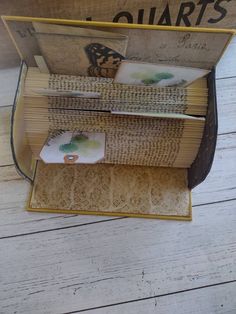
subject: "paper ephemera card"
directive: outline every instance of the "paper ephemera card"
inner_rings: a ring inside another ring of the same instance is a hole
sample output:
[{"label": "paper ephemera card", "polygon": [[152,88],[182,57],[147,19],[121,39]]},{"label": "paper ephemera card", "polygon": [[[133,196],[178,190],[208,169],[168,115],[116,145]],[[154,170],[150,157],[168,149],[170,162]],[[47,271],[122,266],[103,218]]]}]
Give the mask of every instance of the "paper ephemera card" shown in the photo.
[{"label": "paper ephemera card", "polygon": [[99,133],[77,132],[63,131],[59,130],[52,135],[48,138],[46,143],[43,147],[40,153],[40,158],[46,163],[67,163],[71,164],[78,163],[92,164],[97,162],[103,159],[105,154],[105,133]]},{"label": "paper ephemera card", "polygon": [[210,71],[202,69],[187,67],[176,66],[138,62],[126,60],[122,61],[115,78],[114,82],[119,83],[135,85],[148,85],[162,87],[171,86],[182,87],[188,85],[197,79],[202,77],[206,75]]},{"label": "paper ephemera card", "polygon": [[41,23],[33,23],[36,38],[42,54],[49,68],[52,73],[89,76],[98,77],[109,77],[114,78],[120,62],[125,58],[128,40],[128,36],[113,32],[109,32],[85,28],[57,25],[53,25]]}]

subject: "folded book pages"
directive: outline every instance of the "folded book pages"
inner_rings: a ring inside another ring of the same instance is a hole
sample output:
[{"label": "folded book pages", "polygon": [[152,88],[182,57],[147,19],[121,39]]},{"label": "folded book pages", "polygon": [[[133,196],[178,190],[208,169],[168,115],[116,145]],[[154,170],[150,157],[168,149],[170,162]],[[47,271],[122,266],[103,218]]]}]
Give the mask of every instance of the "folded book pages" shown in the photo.
[{"label": "folded book pages", "polygon": [[[225,30],[161,27],[154,25],[142,25],[12,17],[5,17],[4,21],[23,61],[12,118],[12,150],[17,169],[32,182],[32,191],[28,206],[30,211],[42,211],[107,215],[191,220],[191,189],[202,182],[210,170],[214,155],[217,132],[217,119],[214,68],[235,32]],[[26,33],[30,36],[18,36]]]},{"label": "folded book pages", "polygon": [[[50,132],[65,130],[73,132],[95,132],[104,133],[106,137],[106,144],[104,158],[99,162],[132,165],[172,167],[189,168],[196,157],[201,141],[204,129],[207,104],[207,88],[191,88],[187,90],[183,88],[164,88],[127,86],[120,84],[114,84],[111,80],[66,76],[41,74],[37,69],[29,69],[25,81],[24,99],[25,105],[25,120],[27,137],[36,159],[41,157],[40,152],[44,143]],[[69,89],[72,97],[54,96],[50,97],[42,95],[44,88],[48,94],[48,87],[60,94]],[[100,98],[73,97],[73,91],[78,91],[82,94],[89,92],[99,94]],[[174,109],[175,105],[179,107],[177,113]],[[40,86],[40,94],[39,89],[35,90],[35,86]],[[145,106],[139,105],[142,100]],[[198,115],[198,117],[191,116],[191,114]],[[46,151],[44,147],[44,160]],[[204,86],[203,82],[198,86]],[[144,107],[149,105],[149,109]]]}]

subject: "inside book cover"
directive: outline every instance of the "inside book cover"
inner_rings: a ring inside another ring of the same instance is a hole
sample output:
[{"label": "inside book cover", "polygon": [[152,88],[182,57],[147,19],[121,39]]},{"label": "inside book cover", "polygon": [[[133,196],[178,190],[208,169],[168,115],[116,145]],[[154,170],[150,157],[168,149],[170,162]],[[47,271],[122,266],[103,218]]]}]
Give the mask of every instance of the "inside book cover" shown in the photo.
[{"label": "inside book cover", "polygon": [[14,159],[23,175],[33,181],[32,193],[29,202],[29,211],[50,211],[70,213],[120,215],[191,220],[191,195],[189,185],[189,171],[198,158],[206,129],[209,107],[209,74],[221,56],[232,35],[230,32],[205,32],[134,28],[90,25],[60,25],[60,20],[55,24],[36,21],[22,21],[10,19],[6,23],[23,61],[13,112],[12,127],[12,142]]}]

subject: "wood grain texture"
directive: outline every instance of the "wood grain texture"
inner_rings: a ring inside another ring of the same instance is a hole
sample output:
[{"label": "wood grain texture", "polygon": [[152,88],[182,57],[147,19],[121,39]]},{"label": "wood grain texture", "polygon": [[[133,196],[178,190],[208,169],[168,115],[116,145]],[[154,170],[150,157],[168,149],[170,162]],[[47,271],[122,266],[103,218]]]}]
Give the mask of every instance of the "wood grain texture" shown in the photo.
[{"label": "wood grain texture", "polygon": [[13,164],[13,162],[10,144],[10,120],[12,107],[10,106],[8,107],[0,107],[0,156],[0,166],[3,166]]},{"label": "wood grain texture", "polygon": [[1,69],[0,72],[0,96],[1,94],[0,101],[0,107],[3,106],[8,106],[13,104],[13,102],[16,90],[17,83],[19,72],[19,67],[13,67],[15,68],[5,69]]},{"label": "wood grain texture", "polygon": [[224,78],[222,79],[233,77],[236,75],[236,64],[235,60],[236,48],[236,37],[234,37],[224,53],[222,57],[217,66],[216,71],[216,75],[217,79],[219,79]]},{"label": "wood grain texture", "polygon": [[27,195],[29,192],[29,184],[24,180],[17,174],[14,166],[6,166],[4,167],[0,167],[0,188],[1,192],[0,197],[0,208],[1,212],[16,207],[19,209],[22,209],[26,203]]},{"label": "wood grain texture", "polygon": [[225,133],[236,132],[236,108],[236,77],[232,77],[232,78],[223,79],[219,80],[216,81],[217,93],[217,104],[219,123],[218,133],[220,134]]},{"label": "wood grain texture", "polygon": [[48,214],[30,213],[25,210],[30,191],[30,184],[24,180],[17,174],[14,165],[10,166],[0,167],[0,218],[0,238],[16,235],[27,234],[34,232],[57,229],[58,228],[65,228],[73,226],[78,226],[84,224],[111,219],[112,217],[82,216],[55,214]]},{"label": "wood grain texture", "polygon": [[236,170],[235,166],[236,154],[236,133],[235,133],[218,136],[217,144],[217,148],[212,168],[209,174],[204,182],[198,186],[193,190],[193,205],[203,204],[225,200],[229,199],[236,198]]},{"label": "wood grain texture", "polygon": [[[198,314],[202,313],[213,314],[236,314],[236,298],[235,300],[236,282],[231,283],[218,286],[209,287],[198,290],[194,290],[172,295],[168,295],[161,297],[154,297],[147,300],[138,300],[138,301],[109,307],[85,311],[84,313],[103,314],[118,314],[122,313],[137,314],[168,314],[172,313],[189,314]],[[79,313],[78,311],[73,313]]]},{"label": "wood grain texture", "polygon": [[1,240],[1,257],[0,261],[1,283],[3,288],[1,292],[1,313],[11,313],[15,311],[19,313],[62,313],[147,297],[155,296],[236,279],[236,232],[236,217],[235,212],[236,200],[211,205],[199,206],[194,212],[194,218],[192,223],[184,223],[138,219],[128,219],[116,220],[75,228],[64,229]]}]

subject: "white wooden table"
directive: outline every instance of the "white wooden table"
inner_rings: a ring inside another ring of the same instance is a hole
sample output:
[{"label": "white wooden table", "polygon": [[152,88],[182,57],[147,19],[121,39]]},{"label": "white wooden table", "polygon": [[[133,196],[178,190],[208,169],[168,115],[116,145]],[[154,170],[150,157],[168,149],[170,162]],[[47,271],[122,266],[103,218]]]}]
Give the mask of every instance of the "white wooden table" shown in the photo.
[{"label": "white wooden table", "polygon": [[216,155],[212,170],[207,180],[193,191],[193,222],[164,221],[140,219],[85,216],[30,213],[24,210],[30,185],[17,175],[14,168],[9,146],[9,118],[17,75],[17,69],[0,71],[0,116],[1,120],[0,127],[0,313],[41,313],[78,313],[111,314],[130,313],[187,314],[236,313],[236,56],[236,40],[234,40],[217,69],[217,89],[219,120],[219,134]]}]

